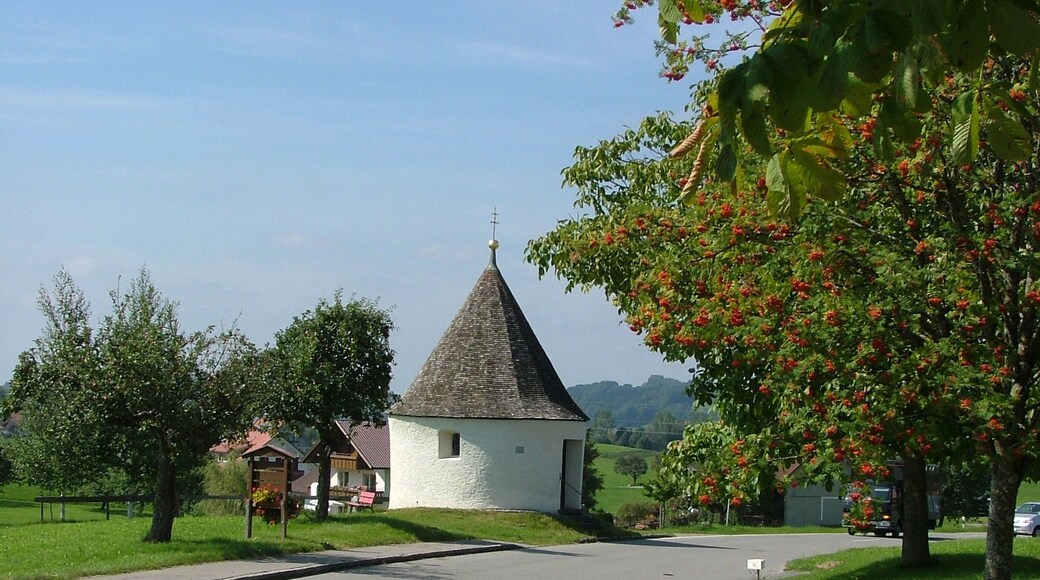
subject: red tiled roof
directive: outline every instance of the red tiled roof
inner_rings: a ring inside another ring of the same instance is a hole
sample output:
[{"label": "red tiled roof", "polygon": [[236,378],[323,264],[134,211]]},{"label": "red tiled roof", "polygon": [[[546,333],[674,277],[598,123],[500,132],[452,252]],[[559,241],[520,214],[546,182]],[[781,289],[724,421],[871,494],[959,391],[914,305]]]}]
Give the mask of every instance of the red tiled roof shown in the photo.
[{"label": "red tiled roof", "polygon": [[234,450],[240,450],[244,452],[250,451],[258,446],[262,446],[271,440],[271,435],[267,433],[255,430],[251,430],[247,434],[244,440],[230,441],[223,441],[216,445],[210,448],[210,452],[219,454],[228,453]]}]

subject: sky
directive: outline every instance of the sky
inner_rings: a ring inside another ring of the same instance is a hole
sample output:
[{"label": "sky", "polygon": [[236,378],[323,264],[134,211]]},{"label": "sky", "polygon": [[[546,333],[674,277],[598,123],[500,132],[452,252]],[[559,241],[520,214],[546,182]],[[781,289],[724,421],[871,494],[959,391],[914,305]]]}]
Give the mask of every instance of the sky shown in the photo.
[{"label": "sky", "polygon": [[413,3],[399,2],[61,2],[6,0],[0,6],[0,383],[9,380],[19,353],[30,348],[45,326],[35,300],[64,268],[87,295],[95,321],[110,312],[110,294],[145,268],[164,296],[176,302],[183,329],[236,326],[259,346],[272,343],[276,332],[338,290],[388,307],[396,327],[390,342],[397,355],[392,390],[404,393],[487,265],[492,212],[497,209],[498,266],[566,386],[606,380],[641,385],[652,373],[685,380],[693,363],[667,363],[646,348],[600,291],[570,293],[551,275],[541,279],[523,256],[528,241],[550,231],[559,220],[578,215],[574,191],[561,186],[561,170],[571,163],[574,148],[609,138],[660,110],[681,112],[689,97],[686,83],[667,83],[658,77],[653,14],[638,15],[638,24],[615,29],[610,18],[618,1]]}]

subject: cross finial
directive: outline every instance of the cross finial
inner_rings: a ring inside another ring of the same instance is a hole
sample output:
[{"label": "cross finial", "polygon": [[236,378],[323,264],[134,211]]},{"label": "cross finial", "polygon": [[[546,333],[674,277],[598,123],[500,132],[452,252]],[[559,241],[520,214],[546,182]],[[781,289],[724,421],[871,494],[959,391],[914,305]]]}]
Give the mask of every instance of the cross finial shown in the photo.
[{"label": "cross finial", "polygon": [[496,260],[496,251],[499,246],[499,243],[496,238],[497,228],[498,223],[497,216],[498,218],[497,208],[495,208],[492,213],[492,218],[491,223],[493,227],[491,240],[487,243],[491,250],[491,254],[489,266],[493,266],[497,267]]}]

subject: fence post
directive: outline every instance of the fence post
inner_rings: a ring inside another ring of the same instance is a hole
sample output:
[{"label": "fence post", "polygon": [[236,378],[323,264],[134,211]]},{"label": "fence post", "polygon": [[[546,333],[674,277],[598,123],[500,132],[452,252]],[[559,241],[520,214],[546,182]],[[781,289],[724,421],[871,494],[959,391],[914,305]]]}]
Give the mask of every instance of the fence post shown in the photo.
[{"label": "fence post", "polygon": [[133,502],[132,500],[128,500],[127,503],[127,515],[128,519],[133,519],[134,515]]},{"label": "fence post", "polygon": [[66,505],[63,499],[64,497],[64,493],[61,493],[60,496],[62,499],[60,505],[60,522],[66,522]]}]

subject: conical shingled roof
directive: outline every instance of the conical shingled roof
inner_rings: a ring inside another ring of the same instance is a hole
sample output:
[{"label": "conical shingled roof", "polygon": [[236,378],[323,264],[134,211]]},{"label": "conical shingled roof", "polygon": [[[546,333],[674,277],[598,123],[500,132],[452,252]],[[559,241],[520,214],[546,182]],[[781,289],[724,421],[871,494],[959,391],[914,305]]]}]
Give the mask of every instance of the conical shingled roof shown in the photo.
[{"label": "conical shingled roof", "polygon": [[492,259],[405,395],[390,411],[390,415],[463,418],[532,419],[587,421],[588,417],[569,395],[495,264],[494,253]]}]

